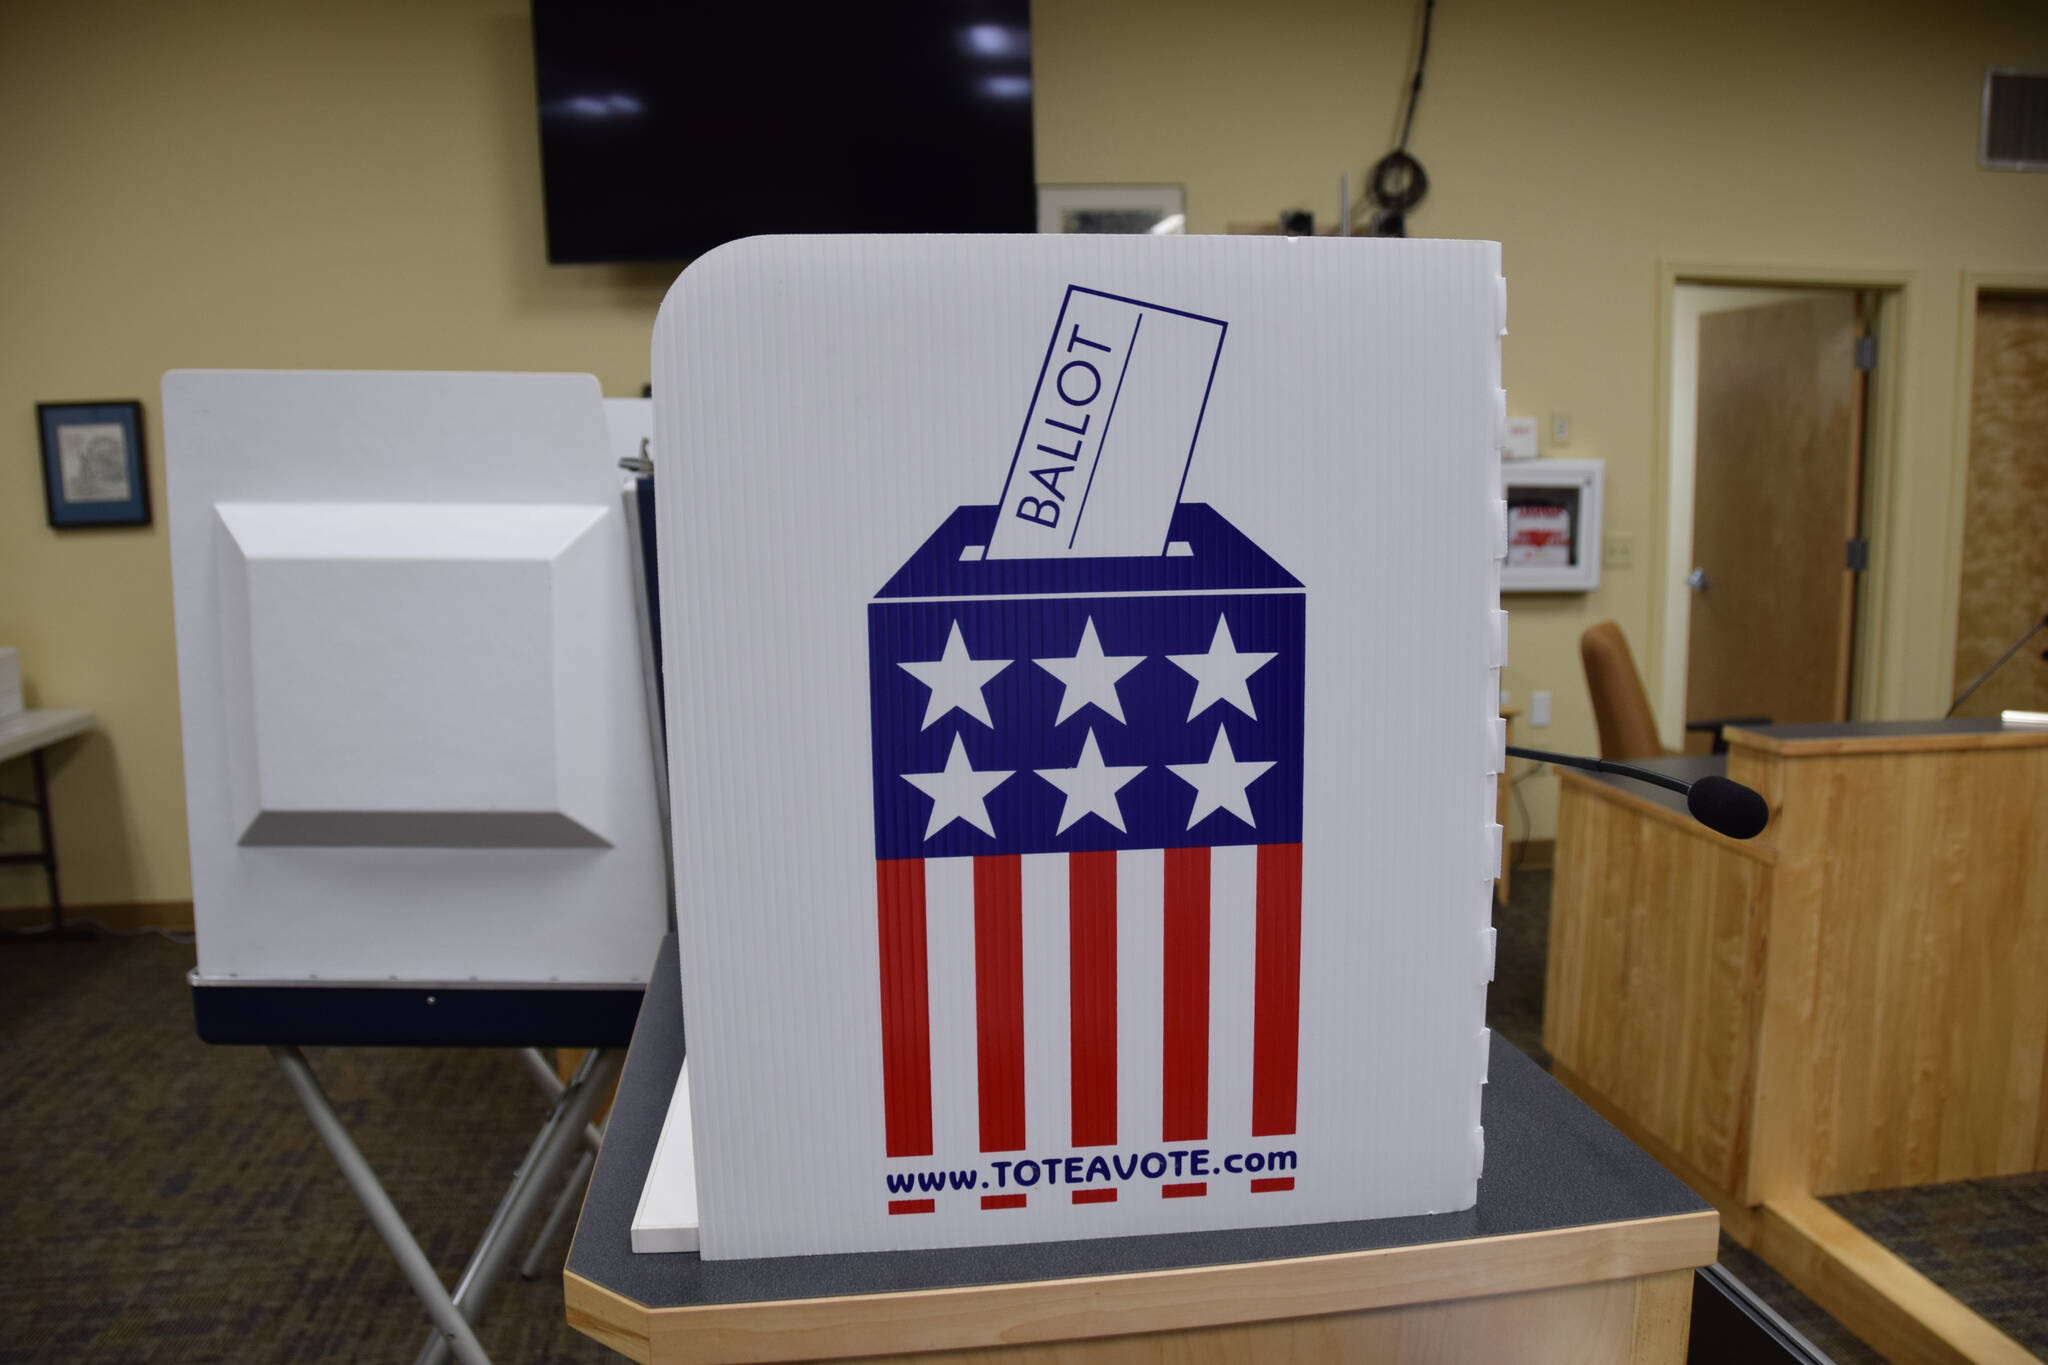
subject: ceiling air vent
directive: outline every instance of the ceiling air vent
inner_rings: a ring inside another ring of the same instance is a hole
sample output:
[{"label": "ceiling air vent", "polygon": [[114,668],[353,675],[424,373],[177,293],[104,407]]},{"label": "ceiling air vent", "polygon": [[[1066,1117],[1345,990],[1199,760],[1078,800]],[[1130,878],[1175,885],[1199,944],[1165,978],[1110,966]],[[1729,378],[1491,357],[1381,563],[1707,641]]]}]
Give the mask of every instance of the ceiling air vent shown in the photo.
[{"label": "ceiling air vent", "polygon": [[2048,73],[1993,69],[1987,73],[1983,101],[1980,164],[1987,168],[2017,170],[2048,170]]}]

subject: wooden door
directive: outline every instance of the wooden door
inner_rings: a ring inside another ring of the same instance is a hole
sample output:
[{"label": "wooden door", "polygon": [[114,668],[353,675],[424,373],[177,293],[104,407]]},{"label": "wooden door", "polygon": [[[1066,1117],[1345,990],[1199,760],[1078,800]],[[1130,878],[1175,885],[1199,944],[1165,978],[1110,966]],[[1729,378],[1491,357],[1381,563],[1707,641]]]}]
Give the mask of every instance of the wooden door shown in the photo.
[{"label": "wooden door", "polygon": [[1847,719],[1856,576],[1848,567],[1848,543],[1858,531],[1864,374],[1856,368],[1856,342],[1861,333],[1856,296],[1848,291],[1817,291],[1806,299],[1702,315],[1699,326],[1693,561],[1697,568],[1691,604],[1686,711],[1689,720],[1749,715],[1785,722]]},{"label": "wooden door", "polygon": [[[1958,693],[1997,659],[2027,627],[2048,611],[2048,296],[1983,296],[1978,302],[1973,359],[1969,462],[1954,684]],[[1959,715],[1996,715],[2002,709],[2048,710],[2048,666],[2040,652],[2048,640],[2038,639],[2006,663],[1960,708]]]}]

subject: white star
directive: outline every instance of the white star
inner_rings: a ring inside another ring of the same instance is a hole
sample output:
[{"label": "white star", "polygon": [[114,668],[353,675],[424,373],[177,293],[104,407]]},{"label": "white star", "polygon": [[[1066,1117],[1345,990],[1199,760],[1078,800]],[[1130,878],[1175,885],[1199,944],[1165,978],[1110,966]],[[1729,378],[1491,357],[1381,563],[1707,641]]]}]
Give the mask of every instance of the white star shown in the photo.
[{"label": "white star", "polygon": [[989,792],[1013,775],[1013,771],[974,770],[969,762],[961,736],[956,734],[943,771],[938,773],[902,774],[903,778],[931,797],[934,803],[924,838],[929,840],[955,819],[964,820],[992,837],[995,833],[984,801]]},{"label": "white star", "polygon": [[975,660],[969,657],[957,620],[952,625],[941,659],[933,661],[903,662],[899,665],[929,688],[931,693],[921,729],[928,728],[952,710],[957,709],[993,729],[993,722],[982,690],[991,679],[1009,665],[1011,660]]},{"label": "white star", "polygon": [[1076,655],[1065,658],[1039,658],[1035,662],[1066,685],[1055,722],[1062,723],[1085,706],[1093,704],[1119,723],[1126,722],[1116,688],[1117,681],[1147,656],[1104,656],[1091,616],[1085,621],[1083,633]]},{"label": "white star", "polygon": [[1220,809],[1226,810],[1250,826],[1256,827],[1247,794],[1247,786],[1274,766],[1274,761],[1237,761],[1224,730],[1221,725],[1208,760],[1204,763],[1167,765],[1173,773],[1196,788],[1193,810],[1188,823],[1190,831],[1201,819]]},{"label": "white star", "polygon": [[1270,652],[1240,652],[1236,649],[1225,618],[1221,615],[1208,652],[1202,654],[1167,656],[1172,662],[1195,678],[1198,684],[1188,717],[1190,721],[1211,705],[1226,702],[1247,716],[1257,719],[1246,683],[1251,675],[1277,656]]},{"label": "white star", "polygon": [[1076,765],[1067,769],[1035,770],[1038,775],[1062,791],[1066,799],[1056,833],[1063,833],[1085,815],[1098,815],[1119,831],[1126,831],[1116,793],[1144,769],[1144,765],[1121,767],[1105,766],[1092,728],[1087,731],[1082,751]]}]

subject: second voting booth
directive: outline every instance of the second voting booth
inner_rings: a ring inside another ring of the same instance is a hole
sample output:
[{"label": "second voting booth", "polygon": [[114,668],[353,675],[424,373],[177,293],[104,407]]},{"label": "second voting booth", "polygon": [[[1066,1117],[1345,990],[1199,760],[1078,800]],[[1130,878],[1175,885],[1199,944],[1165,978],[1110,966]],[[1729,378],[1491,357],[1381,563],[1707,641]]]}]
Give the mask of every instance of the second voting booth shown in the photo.
[{"label": "second voting booth", "polygon": [[1262,239],[849,237],[753,239],[713,251],[686,270],[664,305],[654,336],[655,452],[679,953],[689,1064],[647,1198],[693,1183],[705,1259],[988,1244],[1371,1218],[1469,1207],[1482,1171],[1490,887],[1501,848],[1493,814],[1504,736],[1498,719],[1502,284],[1492,243]]}]

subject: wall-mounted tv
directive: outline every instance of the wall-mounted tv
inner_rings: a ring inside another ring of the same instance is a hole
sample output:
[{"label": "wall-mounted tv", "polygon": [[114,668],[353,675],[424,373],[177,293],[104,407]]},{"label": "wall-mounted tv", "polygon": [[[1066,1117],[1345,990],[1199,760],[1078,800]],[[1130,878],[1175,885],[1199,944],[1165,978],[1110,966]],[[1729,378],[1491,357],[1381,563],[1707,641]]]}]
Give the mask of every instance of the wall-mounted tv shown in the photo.
[{"label": "wall-mounted tv", "polygon": [[633,3],[628,0],[533,0],[533,25],[549,260],[556,263],[690,258],[733,238],[764,233],[1032,231],[1035,207],[1028,0],[891,0],[887,4]]}]

